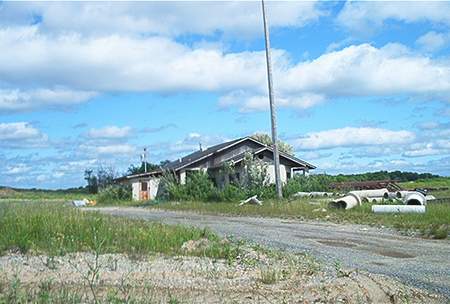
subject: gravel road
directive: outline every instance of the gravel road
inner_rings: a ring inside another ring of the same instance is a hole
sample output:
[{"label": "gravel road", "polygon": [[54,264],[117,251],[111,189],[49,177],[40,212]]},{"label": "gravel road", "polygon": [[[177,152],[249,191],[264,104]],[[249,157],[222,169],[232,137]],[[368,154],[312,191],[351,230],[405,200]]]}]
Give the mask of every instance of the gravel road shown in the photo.
[{"label": "gravel road", "polygon": [[237,238],[241,238],[274,248],[296,252],[308,252],[331,265],[336,261],[347,267],[361,269],[374,273],[387,275],[415,287],[423,288],[435,293],[443,295],[450,299],[450,242],[446,240],[427,240],[419,238],[403,236],[394,231],[366,226],[346,224],[338,224],[319,222],[309,222],[271,218],[236,217],[209,215],[204,215],[193,213],[156,210],[131,207],[103,207],[101,208],[85,208],[84,210],[96,211],[116,216],[122,216],[162,222],[170,224],[180,224],[201,227],[207,227],[223,236],[232,235]]}]

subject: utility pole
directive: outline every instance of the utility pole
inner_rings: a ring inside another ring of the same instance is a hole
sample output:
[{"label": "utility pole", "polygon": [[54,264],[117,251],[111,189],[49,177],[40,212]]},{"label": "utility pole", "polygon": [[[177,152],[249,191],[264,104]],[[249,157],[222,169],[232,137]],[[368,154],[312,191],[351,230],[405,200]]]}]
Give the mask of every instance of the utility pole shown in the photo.
[{"label": "utility pole", "polygon": [[142,149],[144,150],[144,152],[141,156],[141,161],[143,162],[144,166],[144,172],[147,173],[147,153],[146,148]]},{"label": "utility pole", "polygon": [[265,41],[267,72],[270,109],[271,117],[271,128],[273,147],[274,165],[276,188],[278,198],[282,198],[282,187],[280,177],[280,166],[278,146],[277,139],[277,128],[276,111],[274,99],[273,86],[272,80],[271,57],[270,46],[269,27],[267,21],[266,10],[264,0],[261,0],[262,6],[263,21],[264,25]]}]

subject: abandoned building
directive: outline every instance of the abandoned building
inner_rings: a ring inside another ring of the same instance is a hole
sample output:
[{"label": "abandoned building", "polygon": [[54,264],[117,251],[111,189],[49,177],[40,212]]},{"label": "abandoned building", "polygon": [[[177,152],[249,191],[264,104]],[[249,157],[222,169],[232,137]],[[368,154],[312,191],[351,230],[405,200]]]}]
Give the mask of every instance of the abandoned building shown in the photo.
[{"label": "abandoned building", "polygon": [[[275,173],[273,163],[273,148],[258,141],[251,137],[244,137],[210,147],[206,149],[201,149],[175,161],[169,163],[159,169],[144,173],[129,175],[123,177],[117,180],[122,183],[130,183],[132,186],[132,194],[133,200],[143,200],[154,199],[157,195],[161,177],[164,172],[172,172],[180,183],[184,184],[188,175],[192,172],[201,170],[208,173],[217,186],[221,187],[231,180],[238,180],[241,178],[243,169],[243,162],[246,155],[250,155],[263,162],[267,163],[268,179],[270,183],[275,183]],[[280,152],[280,176],[283,183],[292,177],[297,174],[307,175],[309,170],[317,168],[315,166],[286,153]],[[233,172],[225,177],[221,172],[221,169],[226,162],[233,164]]]}]

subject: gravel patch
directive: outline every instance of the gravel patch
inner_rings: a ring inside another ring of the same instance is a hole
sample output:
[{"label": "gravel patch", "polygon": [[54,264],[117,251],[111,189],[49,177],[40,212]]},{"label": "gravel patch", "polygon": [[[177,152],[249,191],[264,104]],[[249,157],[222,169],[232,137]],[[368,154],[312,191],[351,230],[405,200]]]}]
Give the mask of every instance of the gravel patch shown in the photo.
[{"label": "gravel patch", "polygon": [[[100,255],[97,260],[100,266],[99,276],[95,283],[95,296],[103,302],[109,302],[108,295],[114,294],[117,300],[133,299],[146,303],[162,303],[174,298],[184,303],[343,303],[444,303],[444,299],[409,287],[385,277],[338,269],[334,273],[326,270],[319,270],[316,263],[306,256],[297,256],[289,254],[280,255],[258,251],[246,247],[241,256],[232,262],[207,258],[191,257],[170,257],[157,255],[135,258],[120,254],[110,254]],[[93,296],[85,277],[89,275],[89,266],[95,264],[96,258],[93,253],[80,253],[51,257],[43,255],[23,255],[13,253],[0,257],[0,285],[5,290],[17,280],[30,292],[42,288],[44,282],[49,282],[54,289],[69,288],[81,295],[82,302],[92,302]],[[271,282],[267,281],[266,275],[270,275]]]},{"label": "gravel patch", "polygon": [[322,260],[325,264],[332,265],[336,260],[348,268],[365,270],[377,274],[382,274],[399,280],[408,285],[424,289],[450,298],[450,240],[430,240],[401,235],[391,229],[349,224],[337,224],[321,222],[288,220],[272,218],[233,217],[227,216],[205,215],[193,213],[158,210],[130,207],[106,207],[104,208],[89,208],[84,210],[96,211],[117,216],[123,216],[162,222],[170,224],[180,224],[199,227],[206,227],[223,236],[233,235],[237,238],[248,240],[273,248],[284,250],[291,252],[307,252]]}]

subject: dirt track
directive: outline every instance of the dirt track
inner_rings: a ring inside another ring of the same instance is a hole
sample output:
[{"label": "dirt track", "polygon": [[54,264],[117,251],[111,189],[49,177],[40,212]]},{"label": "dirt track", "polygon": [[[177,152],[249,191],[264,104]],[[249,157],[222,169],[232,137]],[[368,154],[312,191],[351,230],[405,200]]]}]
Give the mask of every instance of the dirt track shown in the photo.
[{"label": "dirt track", "polygon": [[347,267],[362,269],[396,278],[405,283],[416,287],[423,288],[450,298],[450,242],[446,240],[428,240],[404,236],[390,230],[358,225],[347,225],[318,222],[306,222],[269,218],[235,217],[207,215],[203,215],[192,213],[165,211],[128,207],[106,207],[104,208],[85,208],[91,211],[95,210],[108,214],[162,222],[172,224],[180,224],[201,227],[207,227],[221,235],[230,235],[262,244],[271,247],[295,252],[306,251],[332,264],[337,260]]}]

